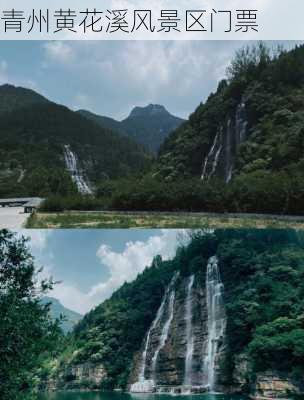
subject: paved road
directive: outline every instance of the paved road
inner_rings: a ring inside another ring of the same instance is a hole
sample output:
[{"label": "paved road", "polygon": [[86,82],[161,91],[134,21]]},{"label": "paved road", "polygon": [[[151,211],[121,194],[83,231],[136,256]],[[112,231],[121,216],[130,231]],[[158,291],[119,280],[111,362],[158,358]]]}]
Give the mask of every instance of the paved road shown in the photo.
[{"label": "paved road", "polygon": [[30,214],[24,214],[23,211],[23,207],[3,207],[5,208],[0,207],[0,229],[6,228],[9,229],[21,229],[23,226],[29,215]]}]

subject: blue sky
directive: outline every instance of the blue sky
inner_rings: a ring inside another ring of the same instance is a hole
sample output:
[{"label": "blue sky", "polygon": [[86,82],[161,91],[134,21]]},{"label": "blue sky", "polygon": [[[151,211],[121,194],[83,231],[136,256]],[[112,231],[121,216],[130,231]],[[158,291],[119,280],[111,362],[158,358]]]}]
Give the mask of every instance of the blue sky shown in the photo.
[{"label": "blue sky", "polygon": [[150,265],[155,255],[160,254],[166,260],[174,255],[181,232],[174,230],[157,230],[26,230],[21,233],[31,239],[29,243],[31,251],[35,258],[37,268],[43,267],[41,278],[52,277],[57,281],[61,281],[49,295],[60,300],[64,306],[83,314],[107,298],[126,281],[132,281],[145,267]]},{"label": "blue sky", "polygon": [[[110,116],[120,119],[126,118],[133,107],[156,103],[163,104],[172,113],[182,117],[188,117],[195,109],[201,101],[205,101],[210,92],[216,89],[219,80],[225,77],[225,72],[236,50],[247,43],[238,41],[151,41],[6,41],[0,41],[0,84],[7,83],[33,88],[53,101],[64,104],[73,109],[85,108],[102,115]],[[286,42],[285,46],[292,47],[294,42]]]}]

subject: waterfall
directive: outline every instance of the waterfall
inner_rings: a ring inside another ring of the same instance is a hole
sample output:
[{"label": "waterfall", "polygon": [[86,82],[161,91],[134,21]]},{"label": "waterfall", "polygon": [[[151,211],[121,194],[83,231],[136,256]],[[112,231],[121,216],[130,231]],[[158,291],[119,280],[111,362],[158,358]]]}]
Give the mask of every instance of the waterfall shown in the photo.
[{"label": "waterfall", "polygon": [[184,385],[189,387],[192,383],[192,365],[194,345],[194,341],[192,323],[192,291],[194,280],[194,274],[189,279],[187,290],[187,294],[185,312],[186,328],[186,332],[187,346],[186,351],[185,366]]},{"label": "waterfall", "polygon": [[204,375],[206,378],[205,386],[207,386],[210,391],[214,391],[215,381],[215,374],[217,358],[219,351],[219,346],[224,337],[226,325],[226,317],[223,298],[223,285],[221,282],[218,262],[218,258],[215,256],[209,259],[207,267],[206,280],[206,295],[208,319],[208,336],[206,346],[206,356],[204,362]]},{"label": "waterfall", "polygon": [[215,173],[218,163],[220,154],[222,149],[222,145],[220,145],[215,155],[215,157],[212,164],[212,170],[209,176],[209,178]]},{"label": "waterfall", "polygon": [[159,353],[166,343],[168,337],[169,331],[173,317],[174,308],[175,292],[173,288],[170,295],[168,310],[169,316],[166,322],[163,327],[159,344],[152,359],[152,378],[155,383],[156,369],[157,361]]},{"label": "waterfall", "polygon": [[235,126],[233,131],[231,128],[231,120],[229,119],[227,126],[227,134],[226,156],[225,169],[225,180],[228,184],[232,178],[233,166],[234,162],[234,158],[239,147],[247,138],[247,130],[248,124],[246,112],[246,106],[244,102],[241,102],[237,107],[235,114]]},{"label": "waterfall", "polygon": [[[168,336],[169,330],[173,317],[175,294],[173,286],[178,275],[176,273],[166,290],[164,297],[150,328],[146,337],[144,349],[142,356],[140,371],[138,377],[138,381],[132,384],[129,390],[134,393],[148,393],[154,391],[155,387],[155,377],[157,358],[160,351],[166,343]],[[164,315],[165,311],[165,306],[168,301],[169,297],[169,305],[168,318],[164,324],[158,346],[152,358],[152,379],[146,379],[147,356],[153,330],[158,326]]]},{"label": "waterfall", "polygon": [[236,128],[236,140],[237,146],[246,140],[247,129],[248,123],[246,113],[246,106],[244,102],[243,102],[238,105],[236,112],[235,122]]},{"label": "waterfall", "polygon": [[212,145],[209,152],[203,161],[201,180],[206,181],[216,174],[222,176],[227,184],[232,178],[233,173],[234,161],[236,155],[239,147],[247,138],[248,128],[248,122],[245,102],[243,101],[237,105],[233,118],[227,118],[226,128],[220,125],[216,134]]},{"label": "waterfall", "polygon": [[202,174],[201,179],[204,180],[209,178],[207,171],[207,169],[209,161],[211,158],[217,145],[217,143],[220,133],[220,131],[218,131],[214,139],[214,141],[210,150],[208,154],[205,159],[204,164],[203,170]]},{"label": "waterfall", "polygon": [[78,164],[76,156],[72,151],[70,147],[70,145],[65,145],[64,148],[64,156],[67,169],[69,172],[71,176],[73,181],[76,185],[78,190],[81,194],[87,195],[91,195],[92,191],[88,185],[85,181],[85,180],[78,168]]},{"label": "waterfall", "polygon": [[225,183],[229,183],[232,177],[233,163],[232,151],[233,137],[233,132],[231,128],[232,122],[230,118],[227,123],[226,139],[225,160]]}]

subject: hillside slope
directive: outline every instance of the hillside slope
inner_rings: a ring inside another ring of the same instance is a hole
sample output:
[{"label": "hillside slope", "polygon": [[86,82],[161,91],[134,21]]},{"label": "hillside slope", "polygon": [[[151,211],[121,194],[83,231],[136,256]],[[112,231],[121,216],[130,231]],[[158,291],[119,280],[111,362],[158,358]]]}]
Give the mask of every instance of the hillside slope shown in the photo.
[{"label": "hillside slope", "polygon": [[169,179],[180,179],[184,177],[201,177],[203,181],[219,179],[227,183],[233,178],[241,176],[245,177],[254,174],[266,174],[284,171],[292,175],[296,171],[303,170],[304,164],[303,152],[304,148],[304,46],[297,47],[289,52],[282,52],[278,55],[271,54],[264,45],[260,44],[257,48],[247,48],[238,52],[228,71],[229,79],[220,82],[217,91],[209,96],[208,100],[199,106],[186,123],[169,136],[161,148],[158,169],[158,173]]},{"label": "hillside slope", "polygon": [[[1,196],[7,196],[15,194],[30,195],[66,194],[75,192],[75,182],[79,187],[82,181],[90,182],[92,187],[99,180],[124,176],[133,173],[138,173],[149,164],[149,157],[135,142],[108,129],[101,128],[94,123],[67,108],[48,101],[35,101],[40,96],[30,91],[22,89],[22,94],[20,98],[20,89],[11,87],[10,92],[15,93],[14,101],[9,108],[9,112],[2,113],[0,117],[0,168]],[[0,99],[0,110],[8,102],[4,94]],[[67,154],[67,145],[71,154]],[[24,102],[24,97],[28,97],[28,100]],[[66,156],[70,156],[69,164]],[[29,100],[33,95],[33,102]]]},{"label": "hillside slope", "polygon": [[65,334],[66,334],[72,331],[77,323],[81,320],[82,317],[83,316],[63,306],[57,299],[50,297],[45,297],[41,300],[43,304],[50,304],[50,314],[53,319],[62,319],[63,317],[62,323],[61,321],[60,326]]},{"label": "hillside slope", "polygon": [[167,111],[164,106],[153,104],[151,104],[145,107],[135,107],[127,118],[121,121],[117,121],[111,118],[96,115],[84,110],[77,111],[82,115],[93,121],[102,127],[112,129],[124,135],[127,135],[139,144],[143,146],[153,154],[157,153],[161,145],[169,134],[181,125],[185,121],[182,119],[174,116]]}]

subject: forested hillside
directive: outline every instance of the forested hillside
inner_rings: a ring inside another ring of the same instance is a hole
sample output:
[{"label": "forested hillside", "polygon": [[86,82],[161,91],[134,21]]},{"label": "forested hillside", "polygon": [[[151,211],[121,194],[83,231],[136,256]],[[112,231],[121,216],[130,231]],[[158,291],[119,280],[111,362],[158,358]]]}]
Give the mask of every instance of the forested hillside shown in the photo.
[{"label": "forested hillside", "polygon": [[227,79],[220,82],[215,93],[211,93],[206,102],[200,104],[188,121],[183,124],[167,138],[161,147],[157,161],[151,172],[142,179],[120,185],[114,193],[112,204],[114,208],[152,210],[256,213],[303,214],[304,188],[303,172],[304,168],[304,46],[298,46],[290,51],[277,50],[273,51],[261,43],[257,46],[240,49],[232,60],[227,72]]},{"label": "forested hillside", "polygon": [[[125,388],[136,371],[135,366],[139,361],[144,339],[170,286],[175,288],[176,319],[183,309],[179,304],[187,299],[184,291],[190,276],[195,277],[193,298],[201,299],[194,303],[193,323],[203,317],[200,324],[196,325],[196,334],[201,338],[205,328],[205,307],[203,299],[206,293],[207,265],[210,265],[210,258],[216,256],[219,261],[219,269],[224,287],[224,305],[227,318],[227,326],[224,338],[225,346],[223,352],[225,356],[217,371],[222,391],[250,391],[255,384],[258,375],[269,373],[294,383],[298,388],[302,385],[304,354],[304,326],[303,322],[304,300],[304,248],[303,235],[294,231],[266,230],[221,230],[214,233],[195,232],[191,236],[190,241],[180,246],[173,260],[164,262],[157,256],[151,265],[134,282],[125,284],[109,299],[85,316],[76,328],[68,346],[56,364],[59,368],[49,371],[52,382],[57,388],[99,387],[104,388]],[[178,351],[179,356],[177,366],[179,373],[183,373],[183,364],[180,358],[184,351],[184,341],[177,338],[184,333],[183,319],[177,319],[179,328],[170,334],[170,341],[175,340],[171,355]],[[160,355],[157,371],[161,372],[166,349],[165,346]],[[90,379],[83,380],[79,379],[79,373],[87,370],[91,371]],[[171,278],[179,272],[173,282]]]},{"label": "forested hillside", "polygon": [[3,86],[0,101],[0,109],[4,110],[0,117],[0,179],[1,183],[0,196],[24,195],[35,195],[46,196],[50,194],[72,194],[77,191],[68,171],[64,154],[64,146],[69,145],[78,161],[78,167],[92,184],[93,187],[97,181],[135,174],[145,169],[149,164],[149,156],[134,142],[108,129],[103,129],[87,119],[65,107],[49,102],[34,92],[12,87]]},{"label": "forested hillside", "polygon": [[[206,102],[200,105],[190,117],[189,121],[169,137],[161,148],[159,170],[165,177],[178,178],[185,176],[193,176],[202,177],[205,162],[209,154],[214,164],[214,170],[204,177],[210,179],[214,177],[225,178],[224,168],[226,153],[231,152],[233,170],[232,176],[243,176],[256,173],[264,174],[281,172],[292,173],[303,169],[303,156],[304,68],[304,47],[300,46],[291,51],[274,53],[262,43],[257,47],[240,49],[228,69],[228,78],[219,83],[216,93],[211,94]],[[214,139],[219,132],[218,142],[222,141],[222,149],[218,148],[218,159],[212,158],[212,145],[218,146]],[[242,119],[245,126],[243,134],[237,131],[237,118]],[[234,132],[229,134],[228,123]],[[231,143],[227,142],[227,138],[230,134]],[[238,106],[244,109],[238,110]]]}]

